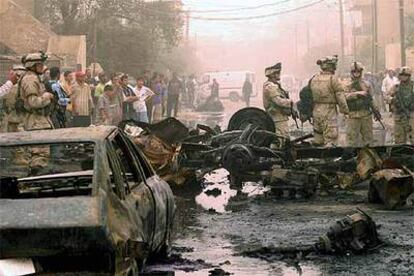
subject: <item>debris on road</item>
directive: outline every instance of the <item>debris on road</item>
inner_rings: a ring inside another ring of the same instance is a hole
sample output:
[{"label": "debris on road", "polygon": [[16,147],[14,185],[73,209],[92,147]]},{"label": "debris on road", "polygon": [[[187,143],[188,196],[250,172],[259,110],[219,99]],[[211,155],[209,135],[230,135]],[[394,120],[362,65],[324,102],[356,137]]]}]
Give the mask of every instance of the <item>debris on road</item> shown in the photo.
[{"label": "debris on road", "polygon": [[367,252],[368,251],[376,248],[381,245],[376,228],[376,225],[372,218],[360,209],[356,213],[345,217],[344,219],[338,221],[331,227],[326,235],[321,236],[319,241],[316,245],[317,251],[319,252],[331,254],[342,254],[350,252],[355,253]]},{"label": "debris on road", "polygon": [[[329,194],[338,189],[350,190],[363,181],[370,182],[369,202],[384,203],[388,208],[393,209],[404,204],[405,199],[413,192],[409,170],[414,170],[414,146],[404,145],[381,146],[366,148],[335,147],[331,148],[315,147],[305,141],[313,136],[307,135],[288,141],[282,141],[274,132],[275,126],[268,114],[259,108],[245,108],[236,112],[231,118],[226,131],[221,131],[219,127],[213,128],[203,125],[197,125],[196,129],[190,130],[173,117],[152,125],[132,121],[122,122],[120,127],[133,138],[134,142],[142,149],[159,175],[166,181],[176,184],[182,184],[189,180],[197,179],[214,170],[224,167],[229,173],[232,187],[240,189],[245,181],[260,182],[270,187],[273,195],[282,198],[309,198],[320,192]],[[405,175],[395,176],[399,172],[382,171],[385,160],[404,166]]]},{"label": "debris on road", "polygon": [[378,237],[377,228],[375,223],[369,215],[359,209],[356,213],[349,215],[333,224],[329,229],[327,233],[321,236],[315,244],[303,245],[294,245],[286,247],[262,247],[251,250],[244,251],[239,255],[250,257],[263,259],[270,262],[285,260],[297,260],[303,259],[312,253],[320,254],[339,255],[350,254],[348,253],[356,254],[367,253],[379,248],[383,244]]}]

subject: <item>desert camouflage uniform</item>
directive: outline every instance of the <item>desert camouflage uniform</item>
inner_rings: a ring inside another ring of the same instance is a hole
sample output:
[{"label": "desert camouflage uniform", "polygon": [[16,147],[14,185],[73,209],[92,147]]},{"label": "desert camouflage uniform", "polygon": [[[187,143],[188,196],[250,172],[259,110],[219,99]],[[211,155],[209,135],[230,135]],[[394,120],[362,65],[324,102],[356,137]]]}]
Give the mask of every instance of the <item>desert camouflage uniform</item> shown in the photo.
[{"label": "desert camouflage uniform", "polygon": [[3,127],[4,127],[3,131],[6,132],[18,132],[19,130],[19,126],[21,126],[23,122],[23,116],[17,113],[15,109],[15,105],[17,93],[17,85],[14,85],[9,94],[6,95],[3,99],[3,107],[5,112],[3,120]]},{"label": "desert camouflage uniform", "polygon": [[[404,144],[408,142],[408,141],[412,144],[414,144],[414,93],[413,88],[414,84],[411,80],[407,83],[402,83],[397,85],[393,88],[391,93],[392,99],[392,106],[394,122],[394,139],[396,144]],[[400,104],[404,105],[403,109],[398,107]]]},{"label": "desert camouflage uniform", "polygon": [[314,143],[318,145],[336,145],[338,139],[337,104],[341,113],[349,114],[348,107],[346,101],[342,84],[339,81],[331,72],[320,72],[311,80],[311,87],[313,100],[314,136]]},{"label": "desert camouflage uniform", "polygon": [[[49,113],[48,108],[51,102],[50,100],[42,95],[46,92],[45,88],[38,75],[32,71],[28,71],[22,78],[20,85],[20,96],[24,101],[25,114],[24,115],[24,127],[26,131],[40,130],[47,129],[52,129],[53,127]],[[28,153],[30,155],[29,160],[29,168],[42,168],[47,166],[50,155],[50,151],[49,147],[40,147],[32,147]]]},{"label": "desert camouflage uniform", "polygon": [[270,81],[264,82],[263,91],[263,100],[264,108],[272,118],[275,124],[276,132],[277,135],[287,138],[289,138],[289,126],[288,121],[291,114],[291,104],[292,102],[289,98],[289,94],[281,88],[280,83],[275,83]]},{"label": "desert camouflage uniform", "polygon": [[[349,111],[349,116],[347,122],[347,132],[346,134],[348,145],[353,147],[369,145],[373,143],[373,119],[369,101],[372,101],[373,97],[373,90],[369,83],[359,79],[355,79],[346,85],[345,94]],[[363,91],[369,93],[369,95],[364,97],[357,93]]]}]

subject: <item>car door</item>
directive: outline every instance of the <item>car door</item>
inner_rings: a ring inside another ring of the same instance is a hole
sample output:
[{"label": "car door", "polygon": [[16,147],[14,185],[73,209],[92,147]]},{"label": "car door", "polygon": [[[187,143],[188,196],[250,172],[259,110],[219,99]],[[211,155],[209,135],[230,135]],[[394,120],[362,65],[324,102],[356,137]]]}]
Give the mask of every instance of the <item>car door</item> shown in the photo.
[{"label": "car door", "polygon": [[129,138],[124,135],[121,135],[126,146],[139,166],[144,178],[144,182],[151,191],[154,199],[155,207],[154,211],[155,223],[154,228],[152,250],[157,251],[164,245],[170,241],[170,237],[175,209],[174,197],[169,185],[163,180],[156,175],[152,167],[139,149]]},{"label": "car door", "polygon": [[134,153],[121,133],[117,133],[110,141],[110,146],[115,154],[120,163],[121,171],[123,176],[125,189],[124,188],[125,195],[124,202],[132,212],[134,220],[137,226],[138,235],[142,236],[147,245],[150,250],[153,246],[154,242],[154,236],[157,226],[156,204],[155,199],[154,192],[149,185],[147,185],[146,179],[139,164],[139,160],[135,157]]}]

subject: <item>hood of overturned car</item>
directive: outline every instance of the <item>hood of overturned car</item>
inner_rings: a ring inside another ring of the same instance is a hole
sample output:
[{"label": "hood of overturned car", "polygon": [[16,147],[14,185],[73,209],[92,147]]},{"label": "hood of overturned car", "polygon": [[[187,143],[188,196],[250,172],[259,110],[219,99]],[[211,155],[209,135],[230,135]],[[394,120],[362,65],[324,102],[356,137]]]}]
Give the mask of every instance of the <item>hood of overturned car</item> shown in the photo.
[{"label": "hood of overturned car", "polygon": [[81,196],[77,197],[46,198],[26,199],[0,199],[0,258],[11,258],[31,256],[72,255],[82,254],[84,252],[97,252],[106,251],[111,248],[104,214],[106,206],[102,197]]}]

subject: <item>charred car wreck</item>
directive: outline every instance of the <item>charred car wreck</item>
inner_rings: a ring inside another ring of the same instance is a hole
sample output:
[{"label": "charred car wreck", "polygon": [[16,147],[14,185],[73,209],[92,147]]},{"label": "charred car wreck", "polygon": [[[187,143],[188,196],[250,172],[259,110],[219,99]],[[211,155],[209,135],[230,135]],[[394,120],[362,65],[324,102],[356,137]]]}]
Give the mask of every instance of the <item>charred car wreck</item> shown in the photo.
[{"label": "charred car wreck", "polygon": [[[0,162],[1,172],[0,195],[0,258],[2,264],[22,259],[29,259],[34,273],[48,273],[86,271],[91,272],[106,272],[119,275],[135,275],[149,257],[155,254],[166,254],[171,246],[171,235],[175,206],[173,195],[169,185],[157,176],[139,149],[120,131],[114,127],[96,127],[88,128],[66,129],[0,134]],[[38,162],[37,169],[33,170],[34,162]]]},{"label": "charred car wreck", "polygon": [[[401,206],[413,190],[412,172],[414,168],[414,145],[394,145],[365,148],[336,147],[332,148],[315,147],[307,140],[313,136],[309,134],[290,140],[285,140],[275,135],[273,121],[263,110],[256,108],[245,108],[235,113],[231,118],[226,131],[221,131],[219,127],[211,128],[204,125],[197,125],[196,129],[189,130],[178,120],[171,118],[154,125],[130,121],[121,123],[120,127],[125,130],[142,149],[145,154],[162,150],[169,153],[168,158],[163,158],[163,165],[159,166],[160,174],[166,176],[167,180],[179,179],[180,184],[187,178],[194,178],[193,172],[197,171],[201,176],[210,171],[223,167],[229,171],[232,185],[238,186],[247,181],[262,181],[264,185],[269,185],[277,196],[292,198],[313,196],[317,190],[330,191],[333,186],[347,186],[365,181],[370,181],[369,198],[371,202],[383,203],[390,208]],[[149,158],[152,163],[157,165],[157,159]]]}]

